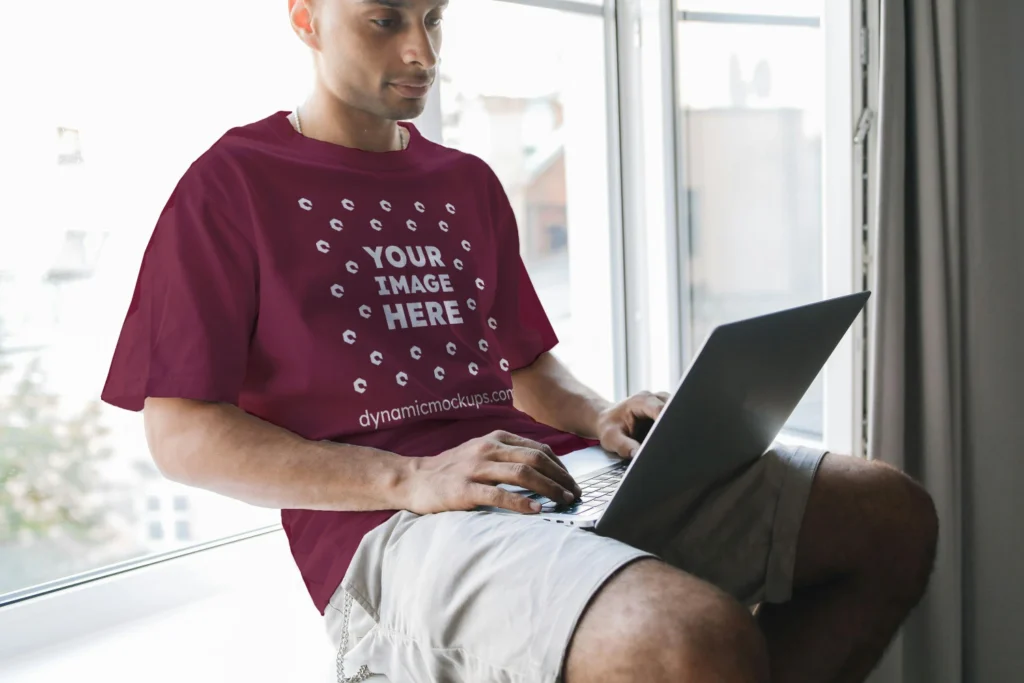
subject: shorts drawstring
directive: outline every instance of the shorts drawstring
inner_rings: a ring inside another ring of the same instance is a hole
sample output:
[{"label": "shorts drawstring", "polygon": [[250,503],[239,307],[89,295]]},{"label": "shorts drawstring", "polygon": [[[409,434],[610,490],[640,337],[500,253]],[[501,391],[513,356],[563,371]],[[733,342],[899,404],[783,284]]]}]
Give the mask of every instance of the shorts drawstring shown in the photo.
[{"label": "shorts drawstring", "polygon": [[353,604],[353,598],[346,590],[343,607],[343,618],[341,640],[337,656],[337,683],[358,683],[365,680],[374,675],[366,665],[362,665],[354,676],[350,678],[345,678],[344,667],[344,657],[348,650],[350,617]]}]

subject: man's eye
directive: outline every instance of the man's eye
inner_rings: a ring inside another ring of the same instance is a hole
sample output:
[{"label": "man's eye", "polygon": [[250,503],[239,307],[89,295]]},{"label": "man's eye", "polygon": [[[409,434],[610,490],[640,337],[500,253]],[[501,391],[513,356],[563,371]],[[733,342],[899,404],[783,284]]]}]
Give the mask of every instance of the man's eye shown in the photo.
[{"label": "man's eye", "polygon": [[374,19],[370,21],[381,28],[390,28],[394,26],[395,22],[393,19]]},{"label": "man's eye", "polygon": [[441,26],[443,22],[443,17],[437,17],[432,19],[428,19],[427,23],[429,27],[434,28]]}]

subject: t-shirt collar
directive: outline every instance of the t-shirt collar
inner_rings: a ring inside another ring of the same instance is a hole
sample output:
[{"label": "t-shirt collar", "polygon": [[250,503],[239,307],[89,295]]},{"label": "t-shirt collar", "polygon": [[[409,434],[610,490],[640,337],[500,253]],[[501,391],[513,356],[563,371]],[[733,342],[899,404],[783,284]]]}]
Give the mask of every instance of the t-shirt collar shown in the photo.
[{"label": "t-shirt collar", "polygon": [[403,151],[375,152],[357,149],[306,137],[295,130],[288,118],[290,112],[280,111],[270,117],[271,124],[285,143],[299,150],[305,155],[323,161],[357,169],[388,171],[407,169],[415,166],[421,161],[425,148],[429,143],[420,133],[414,124],[407,122],[398,123],[409,131],[409,143]]}]

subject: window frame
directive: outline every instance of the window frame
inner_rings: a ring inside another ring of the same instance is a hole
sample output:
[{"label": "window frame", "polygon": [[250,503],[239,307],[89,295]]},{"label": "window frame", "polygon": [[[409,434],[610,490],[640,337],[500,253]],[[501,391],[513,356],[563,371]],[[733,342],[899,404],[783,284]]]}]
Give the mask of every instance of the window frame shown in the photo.
[{"label": "window frame", "polygon": [[272,564],[281,547],[272,535],[284,533],[280,525],[273,525],[233,536],[167,553],[106,567],[9,594],[0,609],[0,675],[7,664],[15,665],[31,656],[54,657],[55,645],[101,637],[104,631],[138,621],[222,594],[233,589],[240,577],[251,573],[252,568]]}]

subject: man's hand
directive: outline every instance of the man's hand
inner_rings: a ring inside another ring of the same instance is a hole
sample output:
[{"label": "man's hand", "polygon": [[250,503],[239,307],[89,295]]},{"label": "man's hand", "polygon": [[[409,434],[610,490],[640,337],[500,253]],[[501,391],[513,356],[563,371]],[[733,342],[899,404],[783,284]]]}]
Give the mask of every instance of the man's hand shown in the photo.
[{"label": "man's hand", "polygon": [[642,420],[655,420],[663,409],[670,396],[667,392],[653,393],[645,391],[632,396],[617,404],[611,406],[600,413],[597,421],[596,432],[604,449],[616,453],[623,458],[632,458],[640,446],[635,438],[638,422]]},{"label": "man's hand", "polygon": [[524,496],[497,487],[496,483],[518,486],[548,497],[554,501],[573,502],[580,494],[580,490],[560,460],[548,446],[504,431],[496,431],[486,436],[475,439],[433,457],[415,459],[414,471],[410,481],[409,510],[421,515],[453,510],[471,510],[481,505],[497,507],[523,513],[537,513],[541,507]]}]

